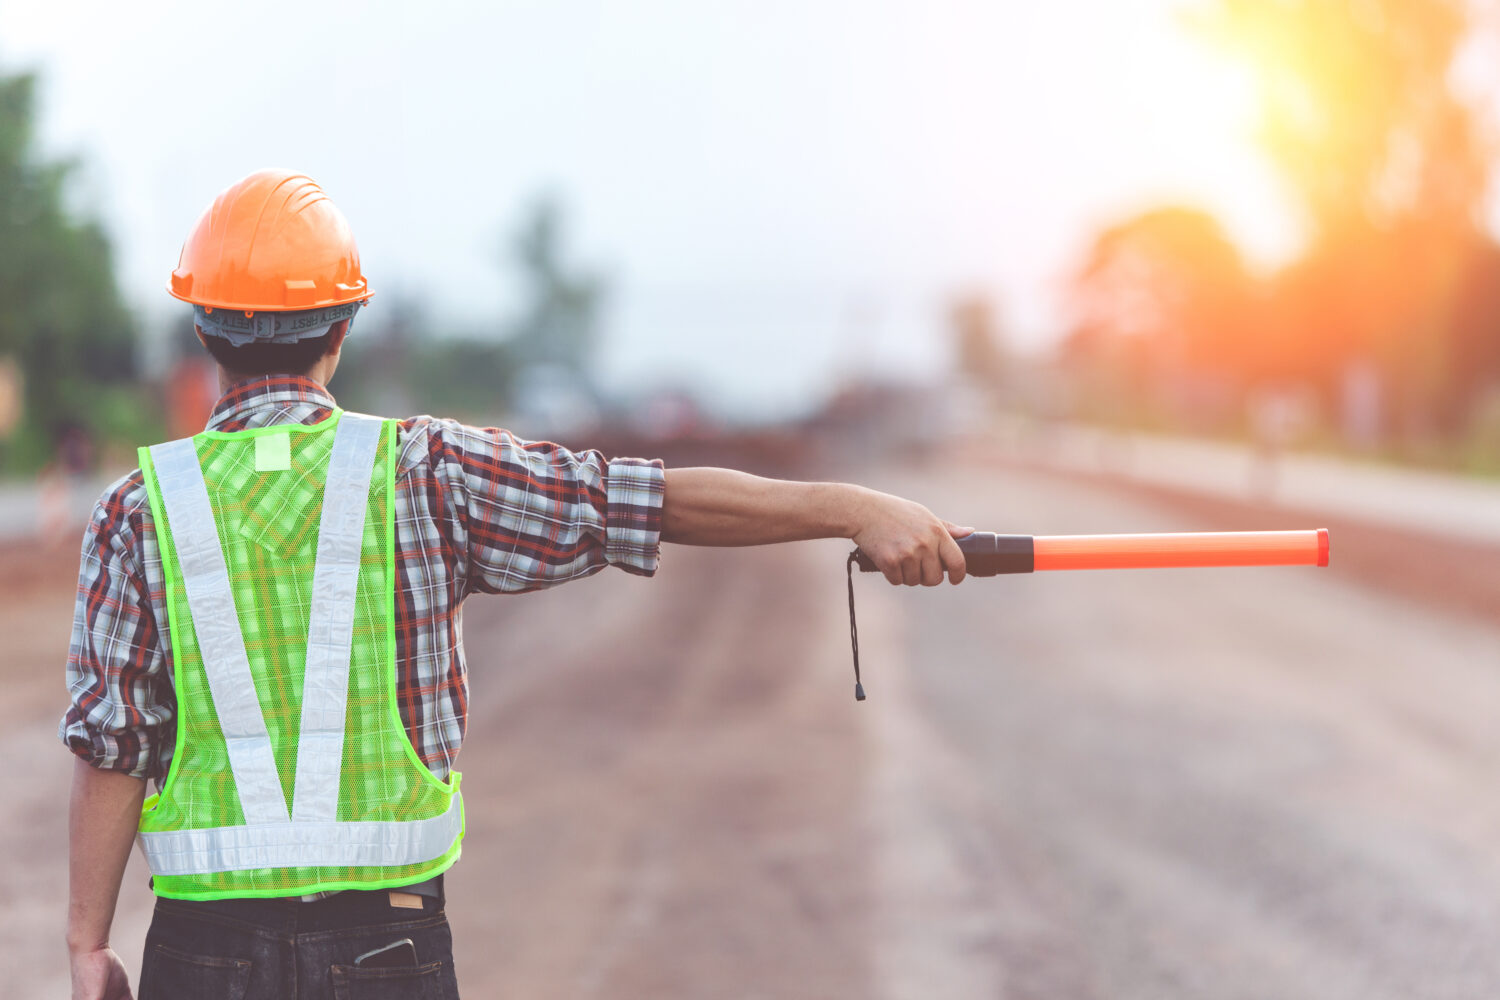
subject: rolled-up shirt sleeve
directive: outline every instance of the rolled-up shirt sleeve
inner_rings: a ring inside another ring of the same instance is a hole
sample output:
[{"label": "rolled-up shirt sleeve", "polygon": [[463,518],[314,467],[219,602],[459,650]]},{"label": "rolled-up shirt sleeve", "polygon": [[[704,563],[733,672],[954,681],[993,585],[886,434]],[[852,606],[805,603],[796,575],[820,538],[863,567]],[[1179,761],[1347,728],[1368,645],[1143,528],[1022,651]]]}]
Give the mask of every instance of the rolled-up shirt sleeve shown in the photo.
[{"label": "rolled-up shirt sleeve", "polygon": [[605,521],[606,557],[610,564],[635,574],[649,576],[654,574],[658,565],[665,478],[662,461],[631,458],[615,458],[608,462],[605,475],[607,504]]},{"label": "rolled-up shirt sleeve", "polygon": [[661,461],[627,458],[606,459],[596,450],[574,452],[549,442],[527,442],[502,429],[473,427],[453,421],[422,416],[410,422],[404,455],[414,450],[430,465],[434,487],[441,492],[452,546],[460,557],[464,593],[517,593],[540,589],[585,576],[611,565],[637,575],[650,576],[657,569],[665,478]]},{"label": "rolled-up shirt sleeve", "polygon": [[145,495],[137,474],[112,487],[97,504],[84,535],[66,673],[70,704],[59,724],[59,736],[73,754],[96,768],[124,772],[138,778],[159,778],[166,773],[176,711],[165,651],[139,549]]}]

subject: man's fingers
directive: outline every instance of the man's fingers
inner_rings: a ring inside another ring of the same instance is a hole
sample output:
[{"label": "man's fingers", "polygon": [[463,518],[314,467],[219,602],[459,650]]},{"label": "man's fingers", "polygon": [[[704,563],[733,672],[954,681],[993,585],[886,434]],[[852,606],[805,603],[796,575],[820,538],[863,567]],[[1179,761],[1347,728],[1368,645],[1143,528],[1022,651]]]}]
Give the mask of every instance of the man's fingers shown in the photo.
[{"label": "man's fingers", "polygon": [[[942,539],[940,543],[938,553],[942,567],[946,569],[951,583],[956,584],[960,583],[966,576],[966,561],[963,553],[951,535],[952,526],[949,524],[950,536]],[[971,529],[961,529],[968,533]]]},{"label": "man's fingers", "polygon": [[915,557],[908,557],[901,562],[902,573],[902,581],[905,585],[912,586],[920,584],[922,576],[922,568],[919,559]]},{"label": "man's fingers", "polygon": [[942,582],[944,574],[944,567],[937,552],[932,552],[923,558],[921,570],[921,582],[923,586],[936,586]]},{"label": "man's fingers", "polygon": [[966,576],[966,561],[962,551],[953,540],[972,534],[976,530],[971,527],[959,526],[943,519],[942,523],[947,532],[947,537],[942,540],[939,547],[939,555],[943,567],[947,570],[949,581],[953,584],[959,584]]}]

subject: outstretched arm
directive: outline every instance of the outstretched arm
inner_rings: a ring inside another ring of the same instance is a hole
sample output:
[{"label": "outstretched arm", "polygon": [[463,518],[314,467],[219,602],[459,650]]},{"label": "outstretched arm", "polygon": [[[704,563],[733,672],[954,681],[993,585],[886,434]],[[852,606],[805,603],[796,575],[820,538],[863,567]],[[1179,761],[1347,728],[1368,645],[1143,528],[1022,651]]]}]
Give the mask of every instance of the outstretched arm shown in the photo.
[{"label": "outstretched arm", "polygon": [[721,468],[667,469],[662,516],[662,541],[713,546],[742,546],[830,537],[850,538],[871,558],[891,583],[930,586],[940,583],[946,570],[950,582],[959,583],[965,575],[964,556],[952,539],[970,532],[937,517],[920,504],[851,484],[798,482],[768,479]]}]

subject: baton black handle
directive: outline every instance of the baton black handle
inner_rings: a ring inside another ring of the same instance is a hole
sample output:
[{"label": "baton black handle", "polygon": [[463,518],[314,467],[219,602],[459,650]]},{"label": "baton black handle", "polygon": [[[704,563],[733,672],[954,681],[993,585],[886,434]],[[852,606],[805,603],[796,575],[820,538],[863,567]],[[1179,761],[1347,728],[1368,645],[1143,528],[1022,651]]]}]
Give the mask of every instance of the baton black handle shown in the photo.
[{"label": "baton black handle", "polygon": [[[1034,538],[1028,535],[1007,535],[976,531],[955,540],[960,550],[964,553],[968,575],[982,577],[1004,574],[1032,573],[1035,569]],[[861,550],[856,549],[854,554],[857,565],[864,572],[877,572],[877,565]]]}]

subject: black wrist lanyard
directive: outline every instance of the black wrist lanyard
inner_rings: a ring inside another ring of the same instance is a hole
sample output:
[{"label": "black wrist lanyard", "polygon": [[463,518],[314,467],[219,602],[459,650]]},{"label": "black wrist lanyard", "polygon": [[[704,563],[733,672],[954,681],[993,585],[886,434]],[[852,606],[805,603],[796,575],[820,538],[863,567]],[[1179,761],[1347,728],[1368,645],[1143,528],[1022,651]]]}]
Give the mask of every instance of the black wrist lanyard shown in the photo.
[{"label": "black wrist lanyard", "polygon": [[859,652],[852,572],[860,554],[858,548],[850,554],[846,566],[848,592],[851,643],[855,681],[855,697],[857,701],[864,701],[866,697],[861,681],[860,672]]}]

